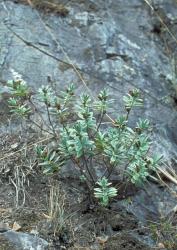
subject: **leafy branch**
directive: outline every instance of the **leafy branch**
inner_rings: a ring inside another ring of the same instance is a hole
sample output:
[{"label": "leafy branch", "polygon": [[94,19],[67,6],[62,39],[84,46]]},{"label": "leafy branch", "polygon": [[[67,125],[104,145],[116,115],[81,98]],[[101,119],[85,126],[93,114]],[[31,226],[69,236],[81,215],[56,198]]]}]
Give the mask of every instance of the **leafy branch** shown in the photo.
[{"label": "leafy branch", "polygon": [[87,185],[90,195],[98,199],[101,205],[107,206],[111,198],[117,196],[117,189],[113,187],[110,181],[113,174],[117,173],[121,177],[122,181],[129,181],[136,185],[143,185],[156,169],[161,162],[162,158],[161,156],[150,154],[151,143],[151,128],[148,120],[140,118],[137,122],[135,127],[128,126],[129,115],[132,109],[138,107],[142,107],[143,103],[139,90],[133,89],[123,98],[125,110],[125,114],[117,117],[107,128],[102,127],[104,116],[109,113],[109,108],[113,101],[109,97],[108,90],[104,89],[99,93],[95,102],[88,94],[82,94],[76,99],[74,84],[70,84],[63,92],[53,91],[51,86],[42,86],[37,93],[32,93],[30,89],[20,75],[12,71],[14,79],[8,83],[12,96],[9,100],[9,106],[12,113],[23,119],[26,119],[35,125],[38,129],[41,125],[33,119],[36,114],[39,116],[45,128],[41,128],[42,132],[47,132],[53,135],[54,144],[50,145],[45,145],[36,149],[38,161],[45,174],[51,174],[57,172],[66,164],[71,161],[80,172],[80,179]]}]

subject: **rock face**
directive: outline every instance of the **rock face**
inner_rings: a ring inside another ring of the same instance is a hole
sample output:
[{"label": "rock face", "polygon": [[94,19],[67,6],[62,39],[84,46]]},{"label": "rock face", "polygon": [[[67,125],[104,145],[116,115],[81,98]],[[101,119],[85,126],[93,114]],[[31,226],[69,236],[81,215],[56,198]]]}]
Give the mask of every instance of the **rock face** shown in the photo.
[{"label": "rock face", "polygon": [[[169,91],[172,85],[169,81],[167,76],[172,75],[171,59],[171,55],[165,52],[172,50],[172,55],[175,55],[175,38],[164,30],[156,14],[161,15],[171,31],[174,35],[177,30],[175,9],[177,8],[177,3],[173,0],[158,0],[154,1],[153,6],[156,11],[155,14],[145,1],[133,0],[113,0],[105,1],[101,0],[95,1],[90,0],[86,1],[74,0],[68,2],[67,7],[70,13],[64,18],[53,14],[47,15],[34,9],[29,6],[18,3],[20,1],[7,1],[0,0],[0,34],[1,46],[0,73],[1,87],[5,80],[11,78],[10,71],[11,67],[23,75],[25,79],[32,86],[36,88],[43,84],[47,84],[49,79],[61,88],[72,82],[76,84],[78,93],[85,88],[79,76],[73,69],[71,62],[77,67],[91,90],[94,94],[104,87],[108,87],[115,102],[112,112],[113,117],[122,112],[122,96],[134,87],[140,88],[145,98],[145,105],[143,110],[137,110],[134,117],[132,114],[132,121],[140,115],[150,119],[155,128],[156,148],[169,159],[172,153],[176,153],[176,147],[177,137],[175,130],[177,123],[177,118],[176,109],[172,102],[166,103],[170,93]],[[70,57],[69,62],[66,54]]]},{"label": "rock face", "polygon": [[[174,96],[177,101],[177,92],[173,84],[177,81],[172,63],[177,54],[176,47],[177,21],[177,0],[151,0],[155,13],[145,0],[96,0],[75,0],[67,1],[67,8],[69,12],[64,18],[54,13],[47,14],[43,12],[22,4],[23,0],[0,0],[0,132],[5,131],[7,122],[6,117],[8,110],[6,99],[8,95],[7,90],[4,85],[7,80],[11,79],[10,69],[13,69],[21,74],[24,78],[33,88],[37,89],[42,85],[52,83],[61,89],[73,82],[77,87],[77,93],[87,90],[84,85],[82,77],[94,96],[104,87],[109,88],[111,96],[115,101],[111,111],[111,116],[115,117],[123,111],[122,98],[129,90],[135,87],[139,88],[143,95],[145,102],[143,109],[137,109],[130,117],[132,125],[139,116],[149,118],[154,127],[154,137],[155,149],[162,153],[168,161],[177,153],[177,135],[176,131],[177,123],[177,107],[170,95]],[[153,214],[156,218],[162,210],[168,215],[176,202],[166,193],[162,193],[158,188],[152,185],[149,195],[143,190],[135,196],[132,204],[115,204],[115,209],[121,205],[127,208],[140,220],[154,219]],[[1,245],[5,250],[27,249],[44,250],[48,243],[34,236],[22,233],[8,231],[0,234]],[[119,236],[107,243],[104,249],[122,249],[126,243],[126,237]],[[147,249],[136,241],[132,240],[132,244],[128,248],[133,249]],[[162,25],[158,17],[159,16],[163,19],[169,30]],[[18,124],[15,124],[13,130],[18,130]]]},{"label": "rock face", "polygon": [[25,233],[21,233],[10,230],[1,234],[0,235],[0,240],[1,246],[3,250],[43,250],[47,249],[48,245],[48,243],[44,240],[36,236]]},{"label": "rock face", "polygon": [[[150,183],[150,185],[146,185],[146,187],[144,190],[142,189],[138,191],[135,195],[131,197],[131,203],[126,200],[122,200],[118,201],[113,204],[113,209],[119,211],[120,209],[124,209],[134,215],[138,220],[144,223],[148,222],[149,221],[159,221],[163,218],[168,218],[173,212],[174,214],[173,209],[175,208],[176,204],[176,199],[175,195],[172,195],[166,188]],[[169,184],[171,188],[176,193],[177,189],[175,185],[173,185]]]}]

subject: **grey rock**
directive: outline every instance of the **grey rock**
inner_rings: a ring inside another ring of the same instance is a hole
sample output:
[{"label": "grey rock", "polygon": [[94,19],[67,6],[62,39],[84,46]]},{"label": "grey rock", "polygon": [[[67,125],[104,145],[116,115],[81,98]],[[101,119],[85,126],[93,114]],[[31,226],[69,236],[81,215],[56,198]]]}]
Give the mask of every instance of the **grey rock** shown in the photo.
[{"label": "grey rock", "polygon": [[89,25],[88,24],[89,18],[89,13],[87,12],[80,12],[82,13],[78,13],[73,16],[72,24],[80,27],[85,26]]},{"label": "grey rock", "polygon": [[9,242],[8,245],[13,244],[14,248],[14,249],[19,250],[43,250],[47,249],[48,246],[48,242],[43,239],[39,238],[40,237],[29,234],[25,233],[17,232],[10,230],[6,232],[1,234],[0,235],[1,238]]},{"label": "grey rock", "polygon": [[[133,214],[134,214],[137,219],[142,222],[145,223],[149,221],[159,221],[163,218],[167,218],[172,212],[174,208],[176,205],[176,198],[174,194],[173,194],[163,187],[159,187],[152,183],[151,184],[146,186],[144,190],[141,190],[131,197],[131,202],[127,202],[127,200],[118,201],[118,202],[112,205],[114,209],[122,207]],[[171,186],[171,190],[177,191],[177,190],[176,186],[172,184]]]}]

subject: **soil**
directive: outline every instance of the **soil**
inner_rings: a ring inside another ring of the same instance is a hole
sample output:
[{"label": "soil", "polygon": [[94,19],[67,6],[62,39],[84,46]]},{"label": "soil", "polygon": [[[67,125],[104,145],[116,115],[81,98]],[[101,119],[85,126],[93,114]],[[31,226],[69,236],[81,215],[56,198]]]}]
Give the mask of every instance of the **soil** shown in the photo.
[{"label": "soil", "polygon": [[139,242],[129,235],[123,234],[125,235],[118,236],[114,236],[110,238],[109,242],[105,245],[104,250],[120,250],[124,249],[131,250],[149,250],[150,248],[145,246]]}]

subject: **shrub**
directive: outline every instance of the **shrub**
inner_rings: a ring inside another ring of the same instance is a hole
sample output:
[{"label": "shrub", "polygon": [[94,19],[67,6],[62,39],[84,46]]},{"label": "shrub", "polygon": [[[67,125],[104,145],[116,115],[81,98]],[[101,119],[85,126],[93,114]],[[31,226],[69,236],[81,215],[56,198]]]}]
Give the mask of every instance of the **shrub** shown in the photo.
[{"label": "shrub", "polygon": [[[136,185],[142,185],[156,168],[160,162],[162,157],[157,155],[151,156],[150,151],[151,142],[150,135],[150,122],[146,119],[138,119],[136,127],[132,128],[128,126],[128,122],[130,113],[133,108],[142,106],[143,102],[140,96],[139,90],[135,89],[131,91],[123,98],[125,109],[125,115],[119,116],[104,129],[103,123],[112,102],[109,97],[108,91],[104,89],[99,93],[96,101],[92,100],[90,96],[86,94],[82,94],[80,98],[75,96],[74,87],[72,84],[63,92],[56,93],[50,86],[42,86],[36,94],[32,94],[30,89],[20,75],[12,71],[14,79],[7,84],[11,90],[12,96],[9,100],[9,105],[13,113],[33,123],[42,130],[52,135],[55,142],[55,147],[48,146],[37,147],[37,152],[39,163],[43,168],[44,172],[49,174],[60,170],[61,167],[70,161],[80,172],[81,180],[85,182],[91,195],[93,194],[100,202],[104,206],[108,205],[110,198],[114,197],[118,194],[116,188],[112,187],[110,181],[112,174],[116,171],[123,180],[129,180]],[[33,113],[37,113],[41,120],[40,124],[34,121]]]}]

